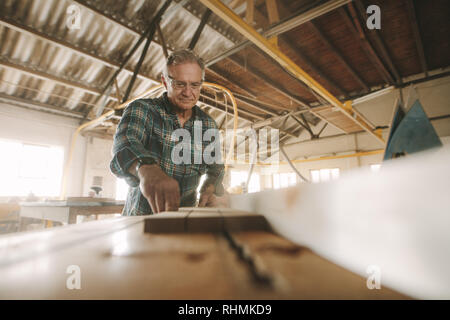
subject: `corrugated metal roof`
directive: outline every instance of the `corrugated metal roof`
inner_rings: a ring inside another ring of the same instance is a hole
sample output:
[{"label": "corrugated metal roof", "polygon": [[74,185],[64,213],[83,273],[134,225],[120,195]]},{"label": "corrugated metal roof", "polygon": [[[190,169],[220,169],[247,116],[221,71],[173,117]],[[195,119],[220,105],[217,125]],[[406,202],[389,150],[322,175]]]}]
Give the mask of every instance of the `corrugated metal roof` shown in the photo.
[{"label": "corrugated metal roof", "polygon": [[[115,70],[111,65],[118,67],[140,35],[136,31],[144,29],[144,18],[148,21],[156,9],[161,5],[163,1],[88,1],[85,6],[75,2],[80,11],[80,29],[68,29],[67,22],[70,17],[67,11],[70,5],[74,5],[73,1],[57,0],[40,0],[32,1],[2,1],[0,33],[1,40],[0,59],[1,66],[0,91],[13,96],[24,97],[28,95],[37,101],[82,112],[95,101],[95,93],[101,91]],[[198,26],[192,22],[193,16],[189,11],[181,9],[173,12],[168,19],[162,21],[161,28],[166,42],[171,49],[185,47]],[[164,56],[160,46],[153,42],[149,49],[140,72],[146,77],[139,77],[134,87],[135,94],[142,92],[154,83],[151,79],[158,80],[164,64]],[[207,25],[198,43],[199,53],[207,58],[234,44]],[[70,82],[74,86],[63,88],[56,82],[43,80],[47,74]],[[119,87],[126,88],[131,76],[131,72],[122,72],[118,78]],[[127,26],[127,28],[89,9],[94,6]],[[126,65],[132,71],[139,58],[141,47]],[[124,13],[120,17],[113,12],[117,11]],[[104,60],[92,59],[91,54]],[[109,102],[108,107],[112,107],[113,102]],[[76,103],[80,98],[82,103]]]}]

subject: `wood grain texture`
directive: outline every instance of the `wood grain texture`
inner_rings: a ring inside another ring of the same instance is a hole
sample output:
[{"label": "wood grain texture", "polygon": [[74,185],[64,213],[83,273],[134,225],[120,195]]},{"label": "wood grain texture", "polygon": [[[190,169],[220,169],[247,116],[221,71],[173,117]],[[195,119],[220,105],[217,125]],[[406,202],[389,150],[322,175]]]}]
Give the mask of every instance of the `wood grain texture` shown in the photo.
[{"label": "wood grain texture", "polygon": [[[40,231],[0,237],[0,299],[284,299],[335,298],[365,299],[382,298],[405,298],[388,290],[377,293],[366,292],[364,279],[332,264],[304,248],[299,247],[277,235],[262,231],[242,232],[233,235],[244,245],[266,266],[269,273],[274,274],[278,284],[276,288],[263,288],[254,282],[247,267],[221,234],[206,232],[201,233],[151,234],[143,232],[145,217],[122,217],[115,219],[103,220]],[[69,276],[66,272],[69,265],[78,265],[81,271],[81,290],[70,290],[65,287]],[[186,212],[179,212],[181,219]]]}]

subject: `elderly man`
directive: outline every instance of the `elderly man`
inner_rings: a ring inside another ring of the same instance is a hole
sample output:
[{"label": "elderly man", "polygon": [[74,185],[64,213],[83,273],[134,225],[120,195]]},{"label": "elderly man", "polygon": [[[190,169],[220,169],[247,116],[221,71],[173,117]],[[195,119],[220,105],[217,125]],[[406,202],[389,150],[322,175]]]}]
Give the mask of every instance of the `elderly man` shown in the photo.
[{"label": "elderly man", "polygon": [[[200,95],[200,91],[204,77],[204,64],[202,59],[192,52],[187,50],[181,50],[172,53],[167,60],[166,67],[161,78],[166,90],[161,98],[153,99],[139,99],[128,105],[118,126],[114,139],[113,150],[113,158],[110,164],[111,171],[119,178],[124,178],[130,186],[123,214],[128,215],[141,215],[157,213],[164,211],[176,211],[181,206],[194,206],[197,199],[197,190],[201,175],[206,174],[206,178],[200,191],[199,206],[217,206],[217,196],[222,196],[224,191],[222,184],[224,169],[223,164],[217,162],[208,164],[203,161],[174,161],[174,149],[180,141],[175,141],[173,132],[178,129],[184,129],[190,133],[190,137],[194,137],[194,122],[196,129],[201,124],[202,133],[209,129],[217,130],[217,126],[214,120],[196,105]],[[204,150],[207,145],[203,140],[200,144],[194,140],[181,142],[185,145],[189,142],[192,152],[188,158],[193,157],[196,150]]]}]

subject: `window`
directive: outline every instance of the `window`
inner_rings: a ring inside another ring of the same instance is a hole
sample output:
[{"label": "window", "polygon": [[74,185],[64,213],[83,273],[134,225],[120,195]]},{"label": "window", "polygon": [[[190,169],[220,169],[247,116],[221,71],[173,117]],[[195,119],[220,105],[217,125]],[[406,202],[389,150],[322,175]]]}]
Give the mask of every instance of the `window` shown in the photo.
[{"label": "window", "polygon": [[117,178],[116,181],[116,200],[120,201],[122,200],[126,200],[127,195],[129,187],[125,180]]},{"label": "window", "polygon": [[2,151],[2,157],[0,157],[0,196],[26,196],[32,193],[36,196],[56,197],[60,195],[63,170],[64,154],[63,147],[34,145],[9,141],[0,141],[0,148]]},{"label": "window", "polygon": [[[233,187],[240,186],[243,184],[245,184],[248,178],[248,171],[231,171],[230,174],[231,181],[230,183],[230,187]],[[250,179],[250,181],[248,187],[248,193],[259,192],[260,190],[260,177],[258,173],[253,173]]]},{"label": "window", "polygon": [[326,181],[333,180],[339,178],[340,173],[340,169],[338,168],[334,168],[330,169],[310,170],[311,176],[311,181],[314,183],[324,182]]},{"label": "window", "polygon": [[371,166],[370,164],[370,169],[372,172],[376,172],[380,171],[381,165],[382,164],[372,164]]},{"label": "window", "polygon": [[276,173],[274,174],[273,175],[273,188],[276,189],[285,188],[287,187],[296,185],[297,182],[296,179],[297,178],[296,173]]}]

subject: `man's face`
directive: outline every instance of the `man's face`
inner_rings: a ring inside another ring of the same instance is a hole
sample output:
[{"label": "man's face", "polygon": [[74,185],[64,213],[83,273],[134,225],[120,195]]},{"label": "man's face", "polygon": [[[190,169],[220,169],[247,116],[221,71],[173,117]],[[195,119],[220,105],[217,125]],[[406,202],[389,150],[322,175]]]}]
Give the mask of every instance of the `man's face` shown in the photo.
[{"label": "man's face", "polygon": [[182,110],[187,110],[192,109],[199,99],[200,93],[200,86],[202,82],[202,72],[200,66],[196,63],[187,62],[179,65],[173,65],[168,68],[168,78],[167,80],[163,74],[162,80],[167,91],[168,97],[172,104]]}]

